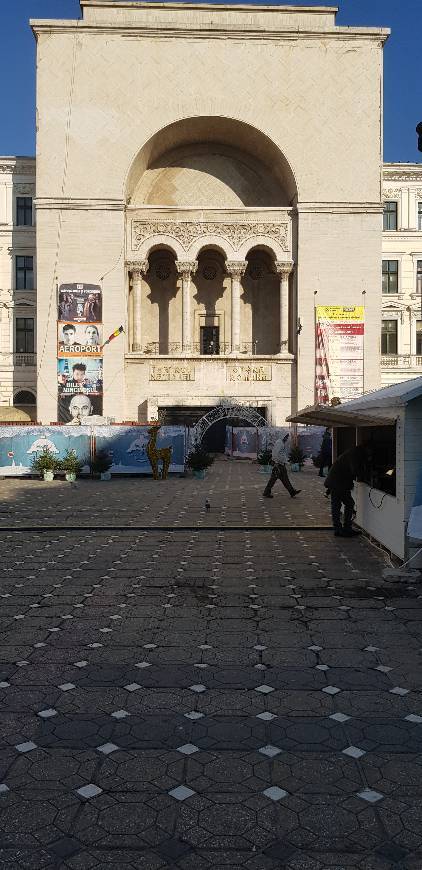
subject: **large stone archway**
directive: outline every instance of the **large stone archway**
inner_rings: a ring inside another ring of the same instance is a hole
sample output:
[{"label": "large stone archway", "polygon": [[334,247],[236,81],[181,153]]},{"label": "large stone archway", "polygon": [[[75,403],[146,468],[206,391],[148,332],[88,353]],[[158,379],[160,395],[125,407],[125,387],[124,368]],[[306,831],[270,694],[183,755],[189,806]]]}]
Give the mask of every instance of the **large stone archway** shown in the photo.
[{"label": "large stone archway", "polygon": [[230,419],[238,417],[249,422],[252,426],[259,427],[266,426],[267,422],[261,414],[254,410],[245,406],[226,403],[228,404],[218,405],[202,417],[193,429],[192,434],[192,442],[197,444],[201,442],[207,430],[215,423],[224,419]]}]

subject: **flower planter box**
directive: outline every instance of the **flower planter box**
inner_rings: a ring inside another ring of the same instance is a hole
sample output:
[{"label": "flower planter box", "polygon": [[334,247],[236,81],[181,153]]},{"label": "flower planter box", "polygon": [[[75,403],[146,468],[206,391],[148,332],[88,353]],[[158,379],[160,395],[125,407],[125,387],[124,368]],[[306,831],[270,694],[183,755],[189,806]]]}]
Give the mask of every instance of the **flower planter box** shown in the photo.
[{"label": "flower planter box", "polygon": [[271,465],[260,465],[259,468],[259,472],[263,474],[271,474],[273,466]]},{"label": "flower planter box", "polygon": [[204,469],[193,469],[193,476],[197,479],[204,479],[206,475],[206,470]]}]

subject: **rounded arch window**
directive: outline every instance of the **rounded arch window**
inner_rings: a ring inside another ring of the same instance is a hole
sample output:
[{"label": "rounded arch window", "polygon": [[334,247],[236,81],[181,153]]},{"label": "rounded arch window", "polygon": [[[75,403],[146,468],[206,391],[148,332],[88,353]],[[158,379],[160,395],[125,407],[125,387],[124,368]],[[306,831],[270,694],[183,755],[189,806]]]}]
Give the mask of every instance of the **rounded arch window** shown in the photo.
[{"label": "rounded arch window", "polygon": [[32,392],[23,390],[24,391],[19,391],[16,395],[14,399],[14,406],[25,405],[36,405],[36,400],[35,396]]}]

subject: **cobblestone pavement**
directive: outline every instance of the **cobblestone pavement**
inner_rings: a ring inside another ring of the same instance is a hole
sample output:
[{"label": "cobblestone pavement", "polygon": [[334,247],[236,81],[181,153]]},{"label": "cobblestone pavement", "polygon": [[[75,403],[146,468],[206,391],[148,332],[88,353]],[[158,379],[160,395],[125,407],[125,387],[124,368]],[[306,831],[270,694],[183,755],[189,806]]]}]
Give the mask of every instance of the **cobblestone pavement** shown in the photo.
[{"label": "cobblestone pavement", "polygon": [[[262,500],[263,479],[253,464],[219,461],[204,481],[174,478],[166,483],[140,480],[43,484],[35,481],[0,481],[0,599],[0,868],[95,870],[228,870],[422,870],[422,808],[421,599],[418,584],[383,582],[384,555],[364,540],[335,539],[329,528],[327,505],[314,469],[295,477],[303,492],[293,501],[277,483],[272,501]],[[205,496],[211,499],[211,512],[204,512]],[[18,525],[35,528],[24,532],[12,528]]]}]

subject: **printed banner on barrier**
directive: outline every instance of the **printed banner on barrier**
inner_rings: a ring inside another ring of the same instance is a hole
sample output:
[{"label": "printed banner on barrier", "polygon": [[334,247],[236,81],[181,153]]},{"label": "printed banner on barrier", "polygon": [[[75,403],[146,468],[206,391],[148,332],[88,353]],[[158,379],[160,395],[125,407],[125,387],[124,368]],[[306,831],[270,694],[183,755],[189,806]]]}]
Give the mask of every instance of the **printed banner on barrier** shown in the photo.
[{"label": "printed banner on barrier", "polygon": [[90,455],[90,428],[81,426],[76,429],[62,427],[10,426],[0,427],[0,475],[13,477],[30,474],[33,460],[43,449],[47,449],[58,459],[62,458],[68,449],[75,450],[78,457],[82,462],[84,471],[89,471]]},{"label": "printed banner on barrier", "polygon": [[[132,427],[116,426],[110,427],[102,426],[94,429],[97,452],[103,450],[111,454],[113,461],[110,472],[121,474],[151,474],[151,467],[146,450],[149,439],[149,426]],[[158,449],[165,447],[172,447],[172,458],[169,470],[173,472],[184,472],[185,460],[186,437],[184,426],[163,426],[158,433],[157,444]]]},{"label": "printed banner on barrier", "polygon": [[316,381],[315,388],[317,404],[328,404],[335,396],[343,401],[360,396],[363,392],[364,360],[364,306],[316,306]]},{"label": "printed banner on barrier", "polygon": [[256,459],[257,453],[257,429],[250,427],[233,427],[232,434],[232,455],[236,458],[245,458]]}]

